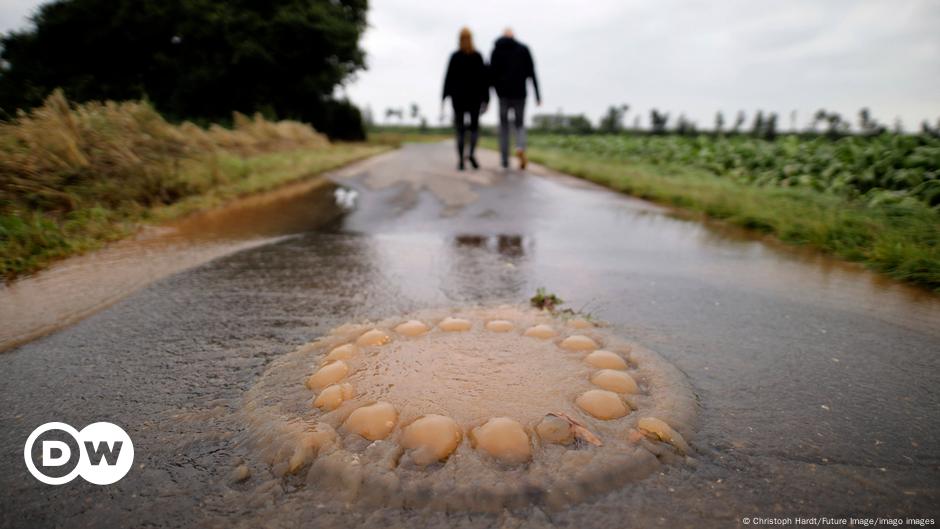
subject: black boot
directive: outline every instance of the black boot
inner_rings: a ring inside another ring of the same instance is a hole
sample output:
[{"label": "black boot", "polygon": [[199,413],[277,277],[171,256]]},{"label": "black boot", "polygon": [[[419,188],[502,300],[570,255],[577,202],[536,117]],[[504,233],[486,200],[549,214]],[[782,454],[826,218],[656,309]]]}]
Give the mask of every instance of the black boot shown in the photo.
[{"label": "black boot", "polygon": [[457,141],[456,139],[458,158],[458,170],[463,171],[465,167],[464,162],[464,131],[458,128],[457,135]]},{"label": "black boot", "polygon": [[473,169],[478,169],[479,165],[475,157],[475,150],[478,142],[479,134],[477,129],[471,131],[468,162],[469,161]]}]

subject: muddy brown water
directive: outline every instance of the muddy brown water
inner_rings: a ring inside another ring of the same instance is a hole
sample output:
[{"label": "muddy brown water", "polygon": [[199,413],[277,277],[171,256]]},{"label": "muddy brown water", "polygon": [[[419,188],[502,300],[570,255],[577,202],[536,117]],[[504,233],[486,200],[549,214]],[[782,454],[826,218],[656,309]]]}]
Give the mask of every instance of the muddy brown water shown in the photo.
[{"label": "muddy brown water", "polygon": [[343,210],[333,197],[337,186],[325,177],[292,184],[271,192],[236,200],[221,208],[193,215],[159,226],[147,226],[133,237],[109,245],[101,250],[60,261],[44,271],[0,286],[0,353],[76,322],[112,304],[138,289],[161,278],[234,252],[271,242],[277,238],[316,229],[341,215]]},{"label": "muddy brown water", "polygon": [[[555,511],[631,481],[640,480],[672,463],[685,462],[685,436],[692,436],[698,405],[684,375],[653,352],[619,338],[605,327],[583,322],[581,327],[524,306],[505,305],[498,307],[426,310],[366,325],[346,325],[278,360],[248,392],[243,410],[249,424],[252,449],[278,475],[304,480],[306,486],[291,499],[295,503],[319,502],[331,496],[360,507],[403,507],[450,511],[495,512],[537,504]],[[617,393],[601,391],[589,379],[595,368],[586,359],[588,351],[603,345],[608,367],[616,368],[637,386]],[[650,417],[674,426],[667,443],[637,430],[651,425]],[[311,407],[312,395],[346,372],[329,403],[315,404],[331,390],[325,388]],[[407,435],[418,419],[430,417],[446,426],[435,434],[421,426]],[[395,328],[411,318],[425,329],[417,335],[402,334]],[[422,438],[442,454],[430,459],[416,441]],[[570,423],[560,417],[575,418],[591,437],[573,433]],[[504,331],[496,332],[483,324],[495,320]],[[323,364],[329,350],[343,357]],[[549,334],[525,335],[526,329]]]},{"label": "muddy brown water", "polygon": [[[265,220],[282,212],[289,228],[263,232],[182,272],[158,274],[159,279],[73,325],[0,355],[0,524],[4,527],[70,526],[351,527],[359,526],[510,527],[735,527],[746,516],[938,516],[940,501],[940,364],[940,304],[936,296],[808,252],[791,250],[731,229],[677,218],[671,211],[536,167],[528,173],[483,170],[473,178],[453,172],[452,145],[411,145],[352,168],[335,178],[359,193],[354,210],[324,225],[299,220],[312,210],[312,198],[297,198],[295,214],[283,202],[259,216]],[[609,323],[612,332],[650,347],[685,374],[700,404],[692,463],[664,467],[661,472],[561,509],[535,505],[493,513],[383,507],[364,508],[292,477],[277,478],[245,439],[248,428],[239,412],[245,395],[276,359],[342,323],[390,317],[428,308],[524,302],[540,285]],[[120,483],[102,488],[79,481],[56,487],[42,485],[26,474],[22,446],[31,429],[54,419],[80,427],[102,419],[123,425],[135,443],[136,465]],[[67,292],[96,291],[95,280],[120,265],[108,262],[104,272],[90,272]],[[232,471],[243,464],[250,470],[247,480],[234,482]],[[483,165],[495,168],[495,158],[487,152]]]}]

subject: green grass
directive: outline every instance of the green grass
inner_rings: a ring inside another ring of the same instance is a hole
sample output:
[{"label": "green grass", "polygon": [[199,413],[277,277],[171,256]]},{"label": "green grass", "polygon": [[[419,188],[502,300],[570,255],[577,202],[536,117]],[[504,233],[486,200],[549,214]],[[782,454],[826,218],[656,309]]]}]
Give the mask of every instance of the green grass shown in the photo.
[{"label": "green grass", "polygon": [[0,274],[8,279],[39,270],[56,260],[101,247],[105,243],[123,238],[135,232],[144,222],[162,222],[197,211],[219,206],[237,197],[273,189],[287,183],[313,177],[326,171],[387,150],[387,145],[351,144],[330,144],[312,149],[303,148],[250,156],[223,152],[181,161],[176,176],[192,193],[168,203],[143,204],[136,201],[123,201],[115,205],[105,200],[95,200],[96,193],[86,188],[60,189],[75,206],[67,212],[42,210],[38,208],[11,208],[0,214]]},{"label": "green grass", "polygon": [[587,179],[631,195],[698,213],[739,226],[772,235],[787,243],[810,246],[852,261],[857,261],[897,279],[921,285],[940,293],[940,212],[918,201],[872,202],[801,187],[782,187],[747,183],[699,168],[681,164],[651,163],[635,158],[600,156],[594,153],[544,146],[538,137],[533,136],[529,153],[531,159],[557,170]]},{"label": "green grass", "polygon": [[399,128],[385,127],[371,130],[368,131],[368,142],[374,144],[391,146],[396,148],[405,143],[432,143],[447,140],[453,138],[453,133],[436,129],[432,129],[427,131],[422,131],[416,128]]},{"label": "green grass", "polygon": [[190,180],[219,183],[207,186],[205,192],[185,198],[176,203],[151,210],[151,217],[157,220],[168,220],[197,211],[218,207],[235,198],[274,189],[287,183],[309,178],[362,159],[390,150],[390,146],[368,143],[335,143],[326,148],[290,150],[259,155],[246,158],[233,155],[226,155],[210,163],[198,163],[189,168]]}]

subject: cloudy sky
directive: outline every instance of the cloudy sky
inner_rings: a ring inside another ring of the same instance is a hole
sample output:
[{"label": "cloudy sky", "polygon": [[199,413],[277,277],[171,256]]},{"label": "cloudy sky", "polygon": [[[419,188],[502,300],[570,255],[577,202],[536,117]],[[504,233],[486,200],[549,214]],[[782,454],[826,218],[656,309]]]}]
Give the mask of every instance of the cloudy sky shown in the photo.
[{"label": "cloudy sky", "polygon": [[[455,48],[458,29],[466,24],[474,31],[478,48],[488,57],[493,43],[507,24],[532,49],[545,103],[539,111],[585,113],[595,121],[610,104],[625,103],[631,105],[630,123],[639,112],[645,125],[651,107],[685,114],[703,126],[712,126],[717,109],[725,112],[726,118],[740,110],[776,111],[786,127],[793,109],[802,124],[821,106],[855,118],[858,108],[868,106],[881,121],[892,122],[899,115],[909,130],[925,118],[940,119],[940,0],[657,0],[592,0],[588,2],[556,0],[494,0],[456,1],[374,0],[369,18],[371,26],[363,42],[369,54],[369,68],[347,89],[354,102],[371,106],[376,117],[384,119],[384,109],[417,102],[433,123],[439,117],[441,85],[448,55]],[[496,119],[491,109],[487,121]]]},{"label": "cloudy sky", "polygon": [[[794,109],[802,126],[819,107],[838,111],[854,120],[859,107],[868,106],[879,120],[890,123],[898,116],[910,130],[925,118],[940,119],[940,0],[662,0],[654,1],[626,0],[481,0],[467,1],[371,0],[370,26],[364,41],[369,67],[345,88],[349,96],[381,120],[387,107],[405,107],[415,101],[433,124],[439,117],[441,86],[447,59],[456,46],[457,31],[466,24],[474,31],[477,46],[488,58],[493,42],[507,25],[513,27],[518,38],[532,48],[545,104],[534,112],[584,113],[595,121],[610,104],[630,104],[629,123],[639,114],[645,126],[651,107],[669,111],[673,117],[681,113],[709,128],[717,111],[722,110],[728,119],[738,111],[777,111],[785,128]],[[34,0],[0,0],[0,31],[23,26],[29,13],[41,2]],[[495,121],[495,112],[490,110],[484,121]]]}]

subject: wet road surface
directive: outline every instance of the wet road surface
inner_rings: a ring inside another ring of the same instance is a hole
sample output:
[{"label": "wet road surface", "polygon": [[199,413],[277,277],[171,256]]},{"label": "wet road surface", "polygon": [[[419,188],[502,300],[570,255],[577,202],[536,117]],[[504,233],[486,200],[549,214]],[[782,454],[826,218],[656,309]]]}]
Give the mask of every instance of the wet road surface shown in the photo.
[{"label": "wet road surface", "polygon": [[[813,254],[781,248],[728,229],[676,218],[667,210],[535,167],[529,174],[484,170],[471,178],[454,172],[450,145],[413,145],[347,170],[342,184],[359,191],[355,210],[326,227],[244,250],[162,279],[71,327],[0,355],[0,527],[368,526],[513,527],[737,526],[743,516],[938,516],[940,512],[940,303],[936,297]],[[238,413],[244,395],[274,358],[344,322],[384,317],[429,307],[525,302],[541,285],[610,324],[618,333],[653,348],[687,375],[702,406],[692,443],[697,460],[560,511],[538,508],[494,514],[425,511],[297,501],[300,482],[275,479],[242,440],[246,427]],[[21,451],[31,429],[52,420],[80,427],[102,419],[124,426],[135,443],[135,468],[119,483],[101,488],[78,480],[58,488],[41,484],[27,474]],[[244,461],[252,470],[248,481],[233,483],[231,470]],[[458,192],[440,184],[459,177]],[[495,168],[495,158],[487,152],[483,165]]]}]

